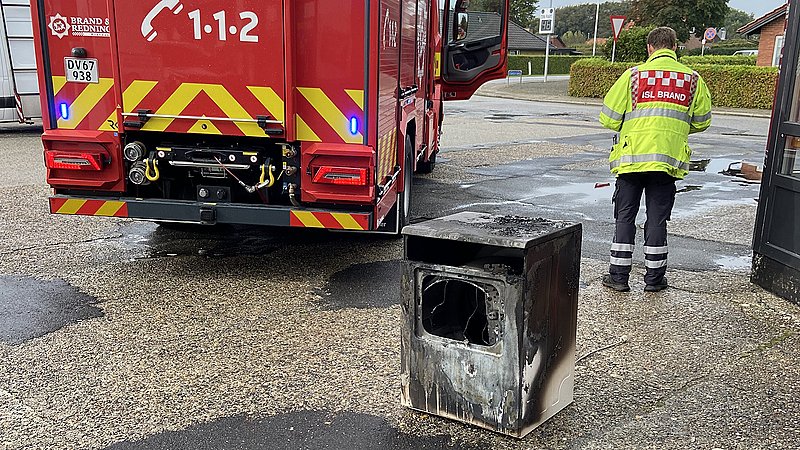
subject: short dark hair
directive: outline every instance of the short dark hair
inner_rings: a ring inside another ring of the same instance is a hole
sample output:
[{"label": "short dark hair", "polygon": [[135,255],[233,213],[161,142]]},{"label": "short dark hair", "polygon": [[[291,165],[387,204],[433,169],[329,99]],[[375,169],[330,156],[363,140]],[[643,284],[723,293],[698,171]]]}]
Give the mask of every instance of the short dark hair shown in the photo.
[{"label": "short dark hair", "polygon": [[676,47],[677,43],[677,36],[675,31],[669,27],[658,27],[651,31],[648,36],[647,43],[657,50],[662,49],[672,49]]}]

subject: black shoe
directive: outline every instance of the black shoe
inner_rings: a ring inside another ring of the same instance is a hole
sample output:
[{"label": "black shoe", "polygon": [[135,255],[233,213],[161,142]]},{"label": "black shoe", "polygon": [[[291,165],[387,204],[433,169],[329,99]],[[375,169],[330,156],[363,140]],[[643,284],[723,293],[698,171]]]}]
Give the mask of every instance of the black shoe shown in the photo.
[{"label": "black shoe", "polygon": [[630,287],[627,282],[616,282],[611,275],[605,275],[602,280],[602,283],[604,286],[619,292],[630,292]]},{"label": "black shoe", "polygon": [[644,289],[645,292],[655,293],[658,292],[665,290],[669,287],[668,282],[666,278],[663,278],[661,282],[657,284],[651,285],[648,284]]}]

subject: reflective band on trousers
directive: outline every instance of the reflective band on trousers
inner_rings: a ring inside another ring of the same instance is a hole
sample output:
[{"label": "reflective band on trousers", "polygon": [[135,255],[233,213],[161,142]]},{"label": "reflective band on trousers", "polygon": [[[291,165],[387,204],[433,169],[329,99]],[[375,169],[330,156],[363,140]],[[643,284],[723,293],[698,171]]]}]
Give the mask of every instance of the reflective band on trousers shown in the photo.
[{"label": "reflective band on trousers", "polygon": [[689,163],[680,161],[667,155],[659,154],[644,154],[642,155],[624,155],[610,164],[611,169],[619,168],[622,164],[630,164],[654,162],[660,162],[668,164],[673,167],[683,170],[689,170]]},{"label": "reflective band on trousers", "polygon": [[712,114],[710,111],[709,113],[702,116],[695,116],[692,118],[692,122],[695,123],[702,123],[708,121],[712,119]]},{"label": "reflective band on trousers", "polygon": [[646,267],[650,269],[658,269],[662,268],[667,267],[668,263],[667,260],[655,261],[646,260],[645,263]]},{"label": "reflective band on trousers", "polygon": [[611,265],[627,267],[628,266],[632,266],[633,262],[633,258],[619,258],[611,257],[610,261]]},{"label": "reflective band on trousers", "polygon": [[602,114],[604,114],[613,120],[621,120],[624,118],[624,114],[621,114],[616,112],[607,106],[605,104],[602,109]]},{"label": "reflective band on trousers", "polygon": [[668,254],[669,250],[668,246],[660,247],[651,247],[645,246],[644,249],[644,253],[650,255],[657,255]]},{"label": "reflective band on trousers", "polygon": [[634,245],[632,244],[625,244],[613,243],[611,247],[611,251],[624,252],[633,252],[634,250]]},{"label": "reflective band on trousers", "polygon": [[627,114],[625,119],[630,120],[648,117],[663,117],[676,119],[688,123],[691,121],[689,113],[666,108],[641,108]]}]

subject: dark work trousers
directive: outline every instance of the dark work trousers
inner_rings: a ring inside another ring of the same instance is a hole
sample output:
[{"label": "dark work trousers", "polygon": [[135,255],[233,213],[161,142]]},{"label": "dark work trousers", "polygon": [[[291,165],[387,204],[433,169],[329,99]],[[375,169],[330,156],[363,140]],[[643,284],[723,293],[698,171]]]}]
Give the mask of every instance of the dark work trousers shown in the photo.
[{"label": "dark work trousers", "polygon": [[649,285],[656,285],[662,282],[667,270],[668,247],[667,240],[667,223],[670,219],[676,195],[676,179],[663,172],[644,172],[619,175],[617,179],[614,197],[614,214],[616,221],[616,229],[611,254],[610,274],[616,282],[628,283],[632,267],[636,233],[636,218],[639,211],[642,195],[645,194],[647,218],[645,226],[645,244],[644,248],[646,271],[645,282]]}]

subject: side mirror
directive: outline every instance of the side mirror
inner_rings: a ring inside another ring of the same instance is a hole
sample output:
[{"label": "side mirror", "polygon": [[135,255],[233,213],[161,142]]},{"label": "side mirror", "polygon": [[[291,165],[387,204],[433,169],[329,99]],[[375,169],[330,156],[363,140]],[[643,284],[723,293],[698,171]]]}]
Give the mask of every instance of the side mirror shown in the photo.
[{"label": "side mirror", "polygon": [[469,22],[469,14],[465,12],[461,12],[456,14],[456,23],[454,27],[456,31],[454,41],[461,41],[467,38],[468,34]]}]

